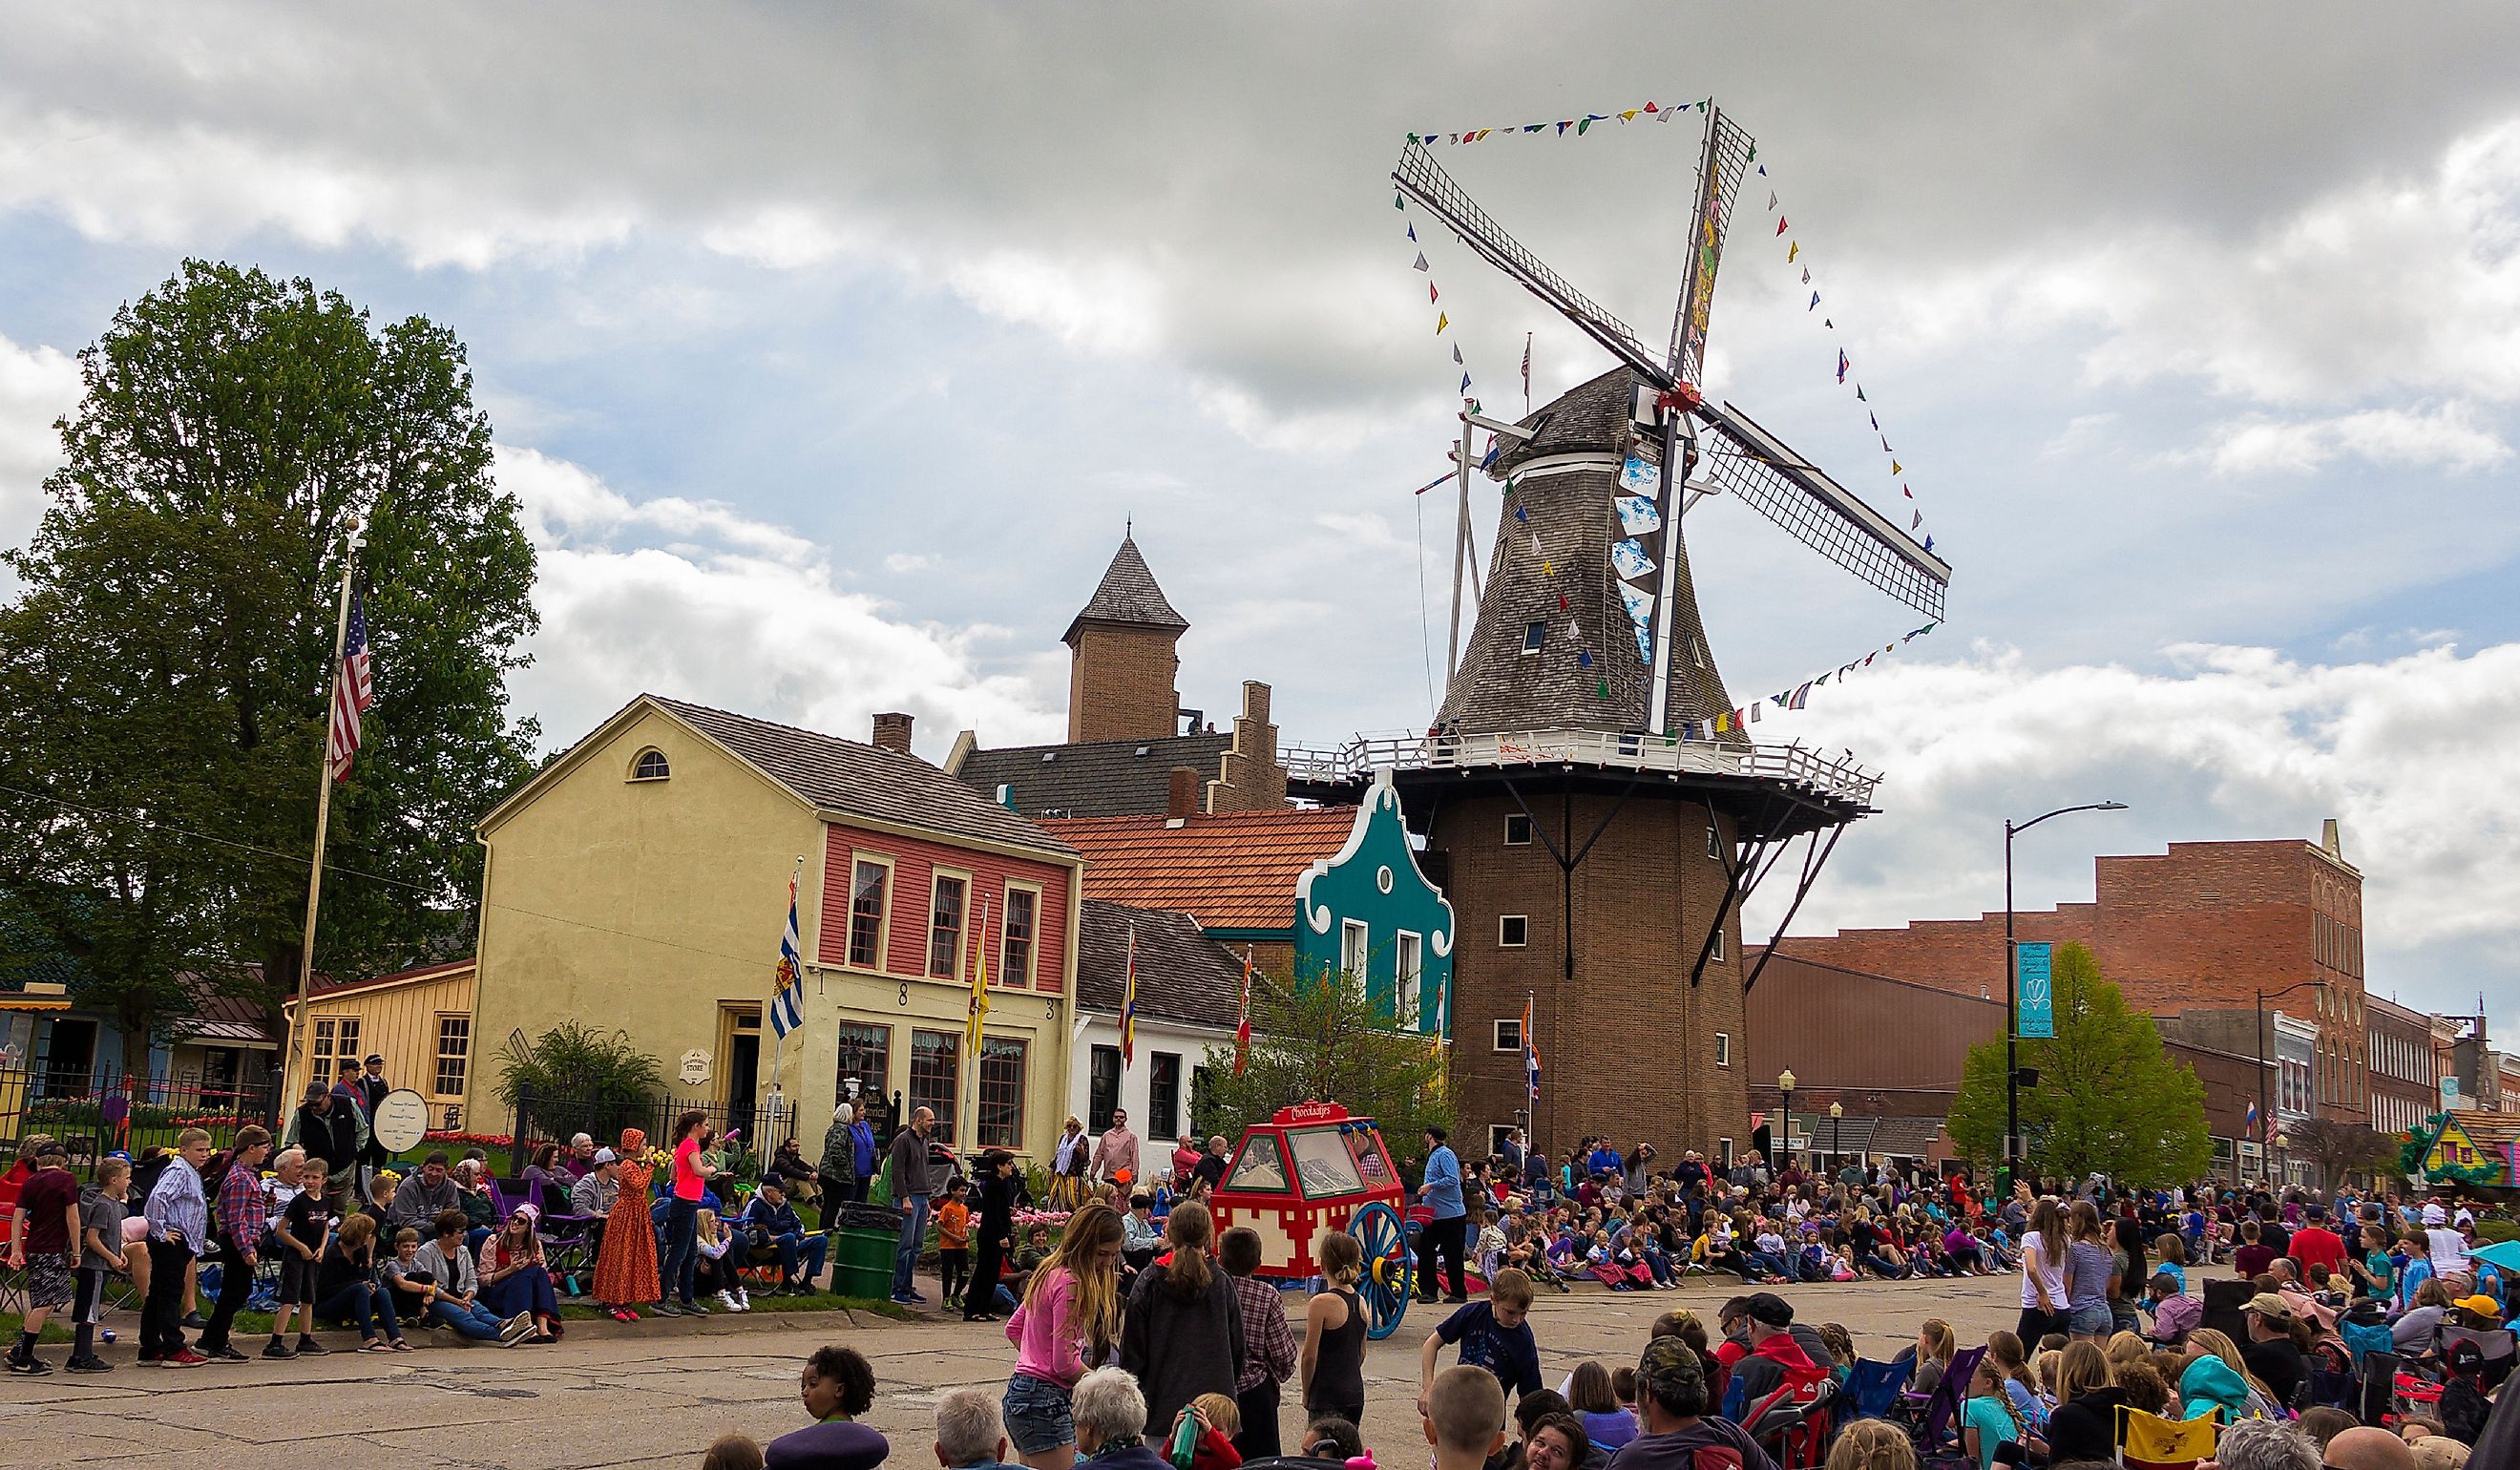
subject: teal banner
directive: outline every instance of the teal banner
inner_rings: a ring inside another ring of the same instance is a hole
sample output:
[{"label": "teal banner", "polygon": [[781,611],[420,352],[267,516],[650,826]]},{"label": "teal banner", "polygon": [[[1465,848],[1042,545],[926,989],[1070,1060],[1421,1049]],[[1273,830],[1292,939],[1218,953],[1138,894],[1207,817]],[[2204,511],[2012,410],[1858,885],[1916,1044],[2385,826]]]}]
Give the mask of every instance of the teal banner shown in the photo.
[{"label": "teal banner", "polygon": [[2023,1039],[2051,1039],[2055,1036],[2051,974],[2052,947],[2048,942],[2016,943],[2017,986],[2017,1036]]}]

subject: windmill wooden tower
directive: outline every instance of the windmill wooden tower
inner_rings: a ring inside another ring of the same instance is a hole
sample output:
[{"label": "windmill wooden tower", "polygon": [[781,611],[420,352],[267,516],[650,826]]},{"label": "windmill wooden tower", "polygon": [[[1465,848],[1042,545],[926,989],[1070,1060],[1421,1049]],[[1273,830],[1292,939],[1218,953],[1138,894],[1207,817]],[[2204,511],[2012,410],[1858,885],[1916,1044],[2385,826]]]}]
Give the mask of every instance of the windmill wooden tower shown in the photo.
[{"label": "windmill wooden tower", "polygon": [[[1709,104],[1687,263],[1668,349],[1659,354],[1505,232],[1413,140],[1392,180],[1485,259],[1609,351],[1617,365],[1512,424],[1462,413],[1454,624],[1457,648],[1464,571],[1476,609],[1465,653],[1452,659],[1437,728],[1422,738],[1361,739],[1337,752],[1289,756],[1297,791],[1334,795],[1386,767],[1438,864],[1461,924],[1451,1009],[1453,1100],[1475,1148],[1488,1130],[1527,1121],[1537,1145],[1556,1155],[1588,1132],[1718,1157],[1751,1140],[1742,1000],[1757,971],[1741,963],[1740,904],[1782,866],[1793,874],[1788,922],[1849,823],[1870,812],[1874,774],[1795,746],[1762,745],[1722,718],[1732,709],[1702,624],[1683,532],[1687,512],[1711,497],[1738,499],[1836,564],[1929,616],[1941,618],[1950,566],[1730,404],[1709,404],[1697,387],[1726,226],[1753,147],[1747,135]],[[1473,554],[1468,489],[1474,468],[1508,485],[1484,576]],[[1529,1096],[1520,1030],[1527,1015],[1549,1083]],[[1497,435],[1497,450],[1474,463],[1470,437],[1480,427]]]}]

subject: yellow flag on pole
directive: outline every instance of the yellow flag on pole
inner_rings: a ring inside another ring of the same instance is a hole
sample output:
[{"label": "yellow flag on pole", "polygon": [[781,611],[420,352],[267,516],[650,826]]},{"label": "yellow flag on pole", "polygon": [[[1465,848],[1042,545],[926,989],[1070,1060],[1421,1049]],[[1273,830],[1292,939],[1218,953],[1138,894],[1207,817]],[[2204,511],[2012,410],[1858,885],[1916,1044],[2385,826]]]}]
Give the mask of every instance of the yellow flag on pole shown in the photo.
[{"label": "yellow flag on pole", "polygon": [[974,935],[975,961],[973,968],[967,1025],[967,1047],[975,1058],[981,1048],[983,1024],[989,1008],[987,985],[987,957],[986,934],[988,913],[985,901],[981,908],[978,925]]}]

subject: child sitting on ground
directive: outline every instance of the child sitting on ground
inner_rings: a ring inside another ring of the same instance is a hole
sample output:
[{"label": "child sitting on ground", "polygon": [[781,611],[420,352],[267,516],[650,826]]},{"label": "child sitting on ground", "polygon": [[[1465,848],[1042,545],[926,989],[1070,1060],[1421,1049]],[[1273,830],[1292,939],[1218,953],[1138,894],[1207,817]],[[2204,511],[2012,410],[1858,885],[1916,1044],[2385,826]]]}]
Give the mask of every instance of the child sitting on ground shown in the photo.
[{"label": "child sitting on ground", "polygon": [[2185,1293],[2180,1277],[2165,1270],[2156,1271],[2151,1278],[2150,1293],[2138,1304],[2152,1314],[2151,1341],[2165,1347],[2179,1347],[2183,1345],[2187,1335],[2202,1323],[2204,1309],[2202,1301]]}]

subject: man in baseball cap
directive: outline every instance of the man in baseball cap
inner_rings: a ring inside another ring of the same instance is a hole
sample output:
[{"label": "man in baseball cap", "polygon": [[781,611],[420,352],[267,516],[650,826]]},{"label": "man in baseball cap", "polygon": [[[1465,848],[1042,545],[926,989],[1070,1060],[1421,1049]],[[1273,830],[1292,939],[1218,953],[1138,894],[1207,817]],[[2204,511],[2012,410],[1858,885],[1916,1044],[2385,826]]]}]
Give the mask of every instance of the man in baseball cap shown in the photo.
[{"label": "man in baseball cap", "polygon": [[1744,1336],[1731,1340],[1716,1354],[1742,1383],[1752,1403],[1789,1382],[1799,1387],[1818,1381],[1831,1359],[1825,1343],[1812,1327],[1795,1325],[1792,1305],[1775,1293],[1758,1291],[1742,1302],[1746,1323]]},{"label": "man in baseball cap", "polygon": [[1739,1426],[1714,1415],[1704,1369],[1694,1351],[1677,1336],[1649,1340],[1638,1364],[1638,1408],[1644,1432],[1615,1451],[1608,1470],[1707,1470],[1714,1466],[1739,1466],[1743,1470],[1775,1470],[1775,1461]]}]

